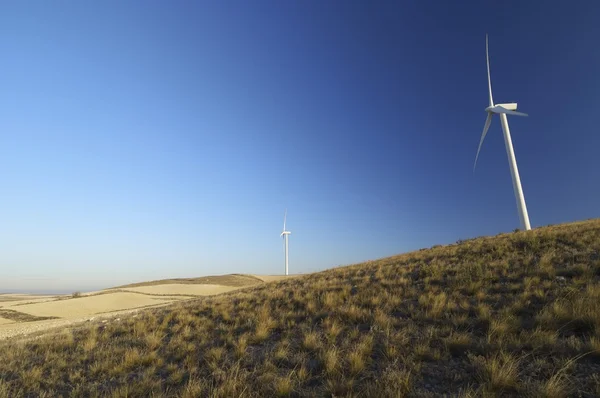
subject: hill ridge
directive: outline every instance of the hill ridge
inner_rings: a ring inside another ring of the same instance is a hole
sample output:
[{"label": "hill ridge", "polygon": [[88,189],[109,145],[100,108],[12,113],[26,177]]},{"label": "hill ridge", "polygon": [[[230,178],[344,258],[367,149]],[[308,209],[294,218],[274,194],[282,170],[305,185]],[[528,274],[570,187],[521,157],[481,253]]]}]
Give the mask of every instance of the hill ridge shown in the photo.
[{"label": "hill ridge", "polygon": [[163,284],[216,284],[226,286],[249,286],[260,283],[264,283],[264,281],[254,275],[244,274],[228,274],[224,275],[217,275],[189,278],[173,278],[150,281],[140,282],[117,286],[109,289],[121,289],[135,287],[151,286]]}]

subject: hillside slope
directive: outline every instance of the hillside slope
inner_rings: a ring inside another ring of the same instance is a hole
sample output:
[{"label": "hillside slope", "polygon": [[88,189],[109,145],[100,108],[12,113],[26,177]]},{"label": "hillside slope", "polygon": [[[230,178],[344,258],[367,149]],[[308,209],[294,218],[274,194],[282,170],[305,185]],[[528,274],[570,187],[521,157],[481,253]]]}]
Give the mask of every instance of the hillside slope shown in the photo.
[{"label": "hillside slope", "polygon": [[180,278],[168,279],[145,282],[134,283],[113,288],[114,289],[122,289],[136,287],[154,286],[168,284],[189,284],[218,285],[236,287],[243,287],[250,286],[262,283],[264,281],[257,276],[240,274],[231,274],[227,275],[221,275],[192,278]]},{"label": "hillside slope", "polygon": [[247,396],[437,396],[443,393],[467,397],[480,395],[573,396],[600,396],[600,219],[476,239],[273,283],[142,312],[138,316],[102,324],[93,324],[31,341],[0,343],[0,397],[37,396],[43,391],[50,396],[141,396],[224,397]]}]

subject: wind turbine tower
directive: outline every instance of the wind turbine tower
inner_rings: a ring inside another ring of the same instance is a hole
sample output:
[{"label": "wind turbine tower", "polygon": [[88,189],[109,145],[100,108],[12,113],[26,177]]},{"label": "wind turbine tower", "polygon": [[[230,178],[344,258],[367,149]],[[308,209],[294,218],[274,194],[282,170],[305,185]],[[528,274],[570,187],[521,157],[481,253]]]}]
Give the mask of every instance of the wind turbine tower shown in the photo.
[{"label": "wind turbine tower", "polygon": [[289,243],[289,236],[291,232],[286,230],[286,228],[287,208],[285,211],[284,218],[283,230],[280,236],[283,237],[284,241],[285,259],[285,275],[289,275],[288,251],[289,246],[288,241]]},{"label": "wind turbine tower", "polygon": [[503,132],[505,144],[513,185],[514,192],[522,228],[526,231],[531,229],[526,205],[515,156],[509,128],[507,115],[522,116],[528,116],[527,114],[516,111],[517,107],[517,103],[506,103],[494,105],[493,101],[491,84],[490,69],[488,46],[488,38],[486,34],[486,54],[489,97],[489,106],[485,109],[487,116],[477,152],[473,171],[475,169],[480,150],[491,123],[492,116],[495,114],[499,115]]}]

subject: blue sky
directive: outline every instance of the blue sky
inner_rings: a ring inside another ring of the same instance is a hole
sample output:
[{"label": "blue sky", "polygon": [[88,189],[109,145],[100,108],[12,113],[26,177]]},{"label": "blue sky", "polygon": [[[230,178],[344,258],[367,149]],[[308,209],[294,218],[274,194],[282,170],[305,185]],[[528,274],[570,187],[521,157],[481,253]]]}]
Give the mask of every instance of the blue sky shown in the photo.
[{"label": "blue sky", "polygon": [[499,120],[495,119],[484,144],[476,172],[471,171],[487,107],[485,34],[489,32],[493,92],[496,102],[516,101],[529,118],[508,118],[532,227],[599,217],[600,143],[596,114],[600,103],[600,52],[598,48],[600,3],[594,2],[545,2],[543,7],[524,1],[492,2],[323,2],[319,1],[189,2],[144,1],[58,2],[3,2],[0,6],[0,275],[0,290],[87,290],[138,280],[231,273],[273,274],[283,272],[283,245],[279,237],[284,210],[288,208],[291,272],[310,272],[476,236],[512,231],[519,223]]}]

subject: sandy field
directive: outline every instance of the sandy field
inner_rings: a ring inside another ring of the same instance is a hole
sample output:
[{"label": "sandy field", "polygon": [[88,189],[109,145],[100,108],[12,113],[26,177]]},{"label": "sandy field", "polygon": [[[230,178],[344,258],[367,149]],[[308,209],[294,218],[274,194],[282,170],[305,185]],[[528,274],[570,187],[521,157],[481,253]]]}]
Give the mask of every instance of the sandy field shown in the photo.
[{"label": "sandy field", "polygon": [[2,318],[0,316],[0,325],[8,324],[13,323],[15,322],[13,321],[8,319]]},{"label": "sandy field", "polygon": [[21,312],[36,316],[69,317],[78,317],[91,315],[102,313],[129,309],[168,302],[178,301],[182,297],[156,297],[133,293],[116,292],[112,293],[84,297],[73,299],[68,299],[29,304],[11,308]]},{"label": "sandy field", "polygon": [[131,310],[126,310],[108,313],[91,317],[86,317],[46,320],[30,322],[18,322],[6,324],[0,324],[0,340],[18,337],[28,336],[40,332],[46,332],[50,330],[59,330],[65,327],[73,327],[91,321],[98,323],[112,322],[119,321],[121,316],[135,316],[140,309],[135,309]]},{"label": "sandy field", "polygon": [[0,309],[4,308],[13,310],[20,311],[19,308],[30,304],[37,304],[57,300],[59,296],[51,296],[53,297],[37,298],[27,298],[20,300],[15,300],[0,302]]},{"label": "sandy field", "polygon": [[239,289],[238,287],[204,284],[163,284],[161,285],[146,286],[138,287],[124,288],[123,290],[148,294],[180,294],[194,296],[203,296],[219,294]]},{"label": "sandy field", "polygon": [[40,295],[14,294],[0,294],[0,306],[7,305],[13,302],[36,301],[43,301],[55,298],[58,296]]}]

